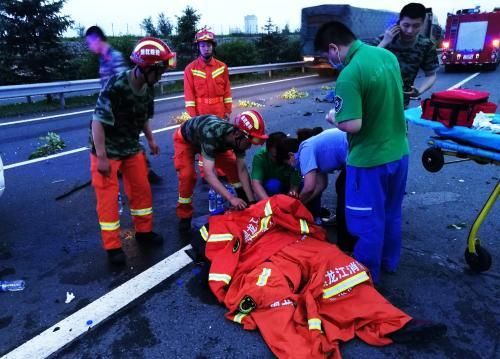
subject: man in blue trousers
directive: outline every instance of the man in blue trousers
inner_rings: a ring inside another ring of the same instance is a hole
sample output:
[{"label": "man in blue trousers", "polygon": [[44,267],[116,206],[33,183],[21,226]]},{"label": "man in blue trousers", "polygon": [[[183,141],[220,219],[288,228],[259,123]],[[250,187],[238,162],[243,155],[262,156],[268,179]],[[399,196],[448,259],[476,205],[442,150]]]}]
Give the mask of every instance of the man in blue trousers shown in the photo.
[{"label": "man in blue trousers", "polygon": [[340,22],[328,22],[319,29],[315,39],[315,46],[327,56],[332,66],[340,72],[337,80],[334,108],[327,116],[327,120],[336,125],[339,129],[348,133],[349,150],[347,163],[346,192],[346,219],[349,232],[358,238],[354,251],[354,257],[369,268],[374,282],[378,283],[380,279],[380,271],[394,272],[400,260],[401,244],[402,202],[405,190],[408,168],[408,157],[409,149],[407,140],[401,75],[397,58],[388,50],[367,45],[357,39],[350,29]]}]

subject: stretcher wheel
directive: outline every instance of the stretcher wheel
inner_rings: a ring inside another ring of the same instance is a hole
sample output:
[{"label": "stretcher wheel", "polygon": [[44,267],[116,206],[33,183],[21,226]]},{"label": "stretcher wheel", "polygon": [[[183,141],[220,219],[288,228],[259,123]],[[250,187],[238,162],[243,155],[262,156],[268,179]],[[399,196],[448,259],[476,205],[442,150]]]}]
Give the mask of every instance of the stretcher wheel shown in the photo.
[{"label": "stretcher wheel", "polygon": [[422,155],[422,163],[424,168],[430,172],[438,172],[444,165],[444,157],[443,153],[439,149],[431,147],[425,150]]},{"label": "stretcher wheel", "polygon": [[468,248],[466,248],[465,253],[465,259],[470,268],[474,271],[480,273],[489,270],[492,264],[492,260],[491,256],[487,250],[483,248],[478,244],[475,244],[476,253],[470,253]]}]

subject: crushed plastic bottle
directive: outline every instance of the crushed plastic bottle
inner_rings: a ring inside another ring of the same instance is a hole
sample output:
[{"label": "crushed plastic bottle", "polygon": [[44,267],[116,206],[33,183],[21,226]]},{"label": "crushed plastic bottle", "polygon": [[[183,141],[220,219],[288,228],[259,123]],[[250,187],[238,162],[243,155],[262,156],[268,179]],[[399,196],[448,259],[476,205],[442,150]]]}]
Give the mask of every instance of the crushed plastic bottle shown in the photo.
[{"label": "crushed plastic bottle", "polygon": [[15,280],[13,281],[0,281],[0,291],[4,292],[11,291],[21,291],[25,289],[25,281],[23,280]]},{"label": "crushed plastic bottle", "polygon": [[118,195],[118,201],[119,211],[119,215],[122,215],[123,213],[123,207],[122,196],[120,192]]}]

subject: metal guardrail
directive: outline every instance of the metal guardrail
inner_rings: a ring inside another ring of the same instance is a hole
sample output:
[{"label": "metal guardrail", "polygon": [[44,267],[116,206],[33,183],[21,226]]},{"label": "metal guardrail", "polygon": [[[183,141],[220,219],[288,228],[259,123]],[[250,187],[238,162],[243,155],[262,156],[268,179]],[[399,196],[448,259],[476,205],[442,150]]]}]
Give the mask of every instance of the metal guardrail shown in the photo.
[{"label": "metal guardrail", "polygon": [[[65,93],[86,91],[93,91],[98,92],[101,88],[100,79],[89,79],[87,80],[65,81],[45,83],[30,84],[18,85],[0,86],[0,100],[5,99],[23,97],[27,97],[29,103],[31,100],[31,96],[38,96],[58,94],[60,99],[61,107],[65,107],[64,96]],[[229,75],[264,72],[268,72],[271,77],[271,71],[291,68],[304,67],[305,62],[300,61],[298,62],[292,62],[234,67],[229,68]],[[178,71],[174,72],[168,72],[164,74],[158,84],[176,81],[183,80],[183,71]]]}]

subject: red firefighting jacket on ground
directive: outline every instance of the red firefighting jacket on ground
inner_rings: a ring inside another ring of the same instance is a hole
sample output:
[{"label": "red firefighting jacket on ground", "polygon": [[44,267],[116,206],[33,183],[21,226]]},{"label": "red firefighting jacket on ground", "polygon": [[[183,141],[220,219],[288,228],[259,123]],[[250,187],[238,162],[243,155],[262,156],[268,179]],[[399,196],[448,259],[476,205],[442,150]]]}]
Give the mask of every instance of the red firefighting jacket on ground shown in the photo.
[{"label": "red firefighting jacket on ground", "polygon": [[241,212],[234,212],[210,218],[208,232],[204,226],[200,231],[206,242],[206,256],[211,262],[209,277],[209,286],[218,299],[228,308],[227,318],[243,325],[246,330],[259,329],[270,349],[280,358],[322,358],[329,356],[340,358],[339,341],[347,341],[357,336],[371,345],[386,345],[392,342],[386,335],[403,327],[412,318],[393,306],[376,291],[364,266],[326,241],[326,234],[322,228],[315,225],[311,215],[300,201],[284,195],[278,195],[260,202]]},{"label": "red firefighting jacket on ground", "polygon": [[200,56],[185,68],[184,73],[184,93],[186,110],[191,117],[206,114],[212,114],[224,119],[232,110],[232,100],[228,69],[227,65],[220,61],[212,57],[207,64]]}]

